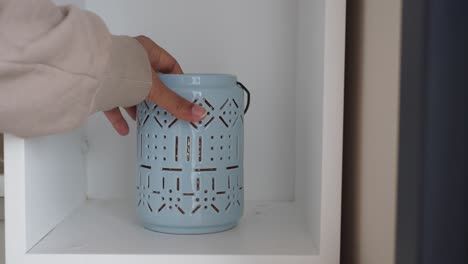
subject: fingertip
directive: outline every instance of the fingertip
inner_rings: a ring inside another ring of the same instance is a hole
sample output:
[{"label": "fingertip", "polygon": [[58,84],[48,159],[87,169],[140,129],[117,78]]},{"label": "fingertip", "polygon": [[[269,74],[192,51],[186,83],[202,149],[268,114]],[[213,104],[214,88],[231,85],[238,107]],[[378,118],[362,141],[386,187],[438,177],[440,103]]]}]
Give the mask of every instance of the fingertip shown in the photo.
[{"label": "fingertip", "polygon": [[207,113],[207,110],[201,106],[197,105],[198,104],[193,104],[192,106],[191,113],[192,111],[192,116],[195,122],[202,120],[206,117]]},{"label": "fingertip", "polygon": [[115,128],[119,135],[124,136],[128,135],[129,131],[129,128],[127,123],[125,122],[118,122],[115,127]]},{"label": "fingertip", "polygon": [[175,68],[174,66],[173,74],[182,74],[184,73],[180,65],[181,64],[176,63]]}]

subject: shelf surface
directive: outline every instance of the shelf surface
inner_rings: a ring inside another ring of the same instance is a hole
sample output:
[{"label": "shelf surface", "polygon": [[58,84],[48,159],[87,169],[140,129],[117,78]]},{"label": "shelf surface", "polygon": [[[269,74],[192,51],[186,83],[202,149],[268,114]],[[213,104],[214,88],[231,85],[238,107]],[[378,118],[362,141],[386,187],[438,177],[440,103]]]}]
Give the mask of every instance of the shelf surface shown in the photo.
[{"label": "shelf surface", "polygon": [[305,216],[295,203],[289,202],[265,202],[247,201],[244,216],[237,227],[226,232],[204,235],[171,235],[153,232],[142,228],[137,221],[133,201],[129,200],[119,199],[115,200],[88,200],[57,226],[32,248],[28,253],[33,254],[142,254],[163,255],[188,254],[195,255],[199,254],[220,255],[318,255],[318,249],[313,243],[313,236],[306,231]]}]

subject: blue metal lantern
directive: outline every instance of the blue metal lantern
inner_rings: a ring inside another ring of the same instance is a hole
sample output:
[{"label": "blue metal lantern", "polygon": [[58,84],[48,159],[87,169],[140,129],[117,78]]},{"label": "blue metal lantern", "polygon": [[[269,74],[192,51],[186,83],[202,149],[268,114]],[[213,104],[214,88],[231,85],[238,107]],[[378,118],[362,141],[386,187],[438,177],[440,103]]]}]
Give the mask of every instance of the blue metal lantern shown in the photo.
[{"label": "blue metal lantern", "polygon": [[[236,226],[243,213],[244,199],[243,168],[244,116],[250,101],[250,94],[235,76],[222,74],[184,74],[180,75],[162,74],[159,78],[166,86],[183,97],[205,108],[208,112],[205,119],[196,123],[179,120],[164,109],[148,101],[143,102],[137,106],[137,197],[138,215],[144,227],[154,231],[179,234],[197,234],[217,232],[227,230]],[[247,106],[244,111],[244,90],[248,95]]]}]

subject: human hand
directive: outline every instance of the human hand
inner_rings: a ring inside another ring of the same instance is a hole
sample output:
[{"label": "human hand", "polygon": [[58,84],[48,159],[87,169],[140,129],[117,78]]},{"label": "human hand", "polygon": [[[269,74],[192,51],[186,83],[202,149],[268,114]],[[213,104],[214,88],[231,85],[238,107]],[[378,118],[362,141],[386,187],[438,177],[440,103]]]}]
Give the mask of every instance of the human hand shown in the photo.
[{"label": "human hand", "polygon": [[[188,101],[175,93],[163,84],[159,78],[158,73],[182,74],[183,72],[179,64],[169,53],[159,46],[149,38],[145,36],[134,37],[143,47],[146,51],[152,68],[152,87],[146,99],[162,107],[179,119],[185,120],[191,122],[197,122],[201,120],[206,116],[207,112],[204,108]],[[129,134],[129,127],[118,107],[104,112],[105,115],[119,134],[123,136]],[[136,106],[129,107],[123,107],[133,120],[136,120]]]}]

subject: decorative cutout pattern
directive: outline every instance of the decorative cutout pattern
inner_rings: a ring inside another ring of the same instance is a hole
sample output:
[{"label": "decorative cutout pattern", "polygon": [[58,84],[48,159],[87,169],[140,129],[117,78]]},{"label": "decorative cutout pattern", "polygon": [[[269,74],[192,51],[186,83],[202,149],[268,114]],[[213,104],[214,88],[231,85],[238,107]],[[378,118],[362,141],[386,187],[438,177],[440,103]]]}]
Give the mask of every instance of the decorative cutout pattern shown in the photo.
[{"label": "decorative cutout pattern", "polygon": [[213,115],[213,111],[215,111],[215,109],[211,103],[205,98],[201,99],[196,99],[192,102],[199,105],[203,107],[207,110],[207,114],[206,118],[201,121],[200,121],[197,123],[191,122],[192,127],[193,127],[196,129],[203,128],[207,128],[209,125],[214,119]]},{"label": "decorative cutout pattern", "polygon": [[231,127],[235,125],[242,111],[237,103],[234,99],[226,99],[226,100],[223,104],[220,109],[221,113],[220,112],[219,118],[226,127]]},{"label": "decorative cutout pattern", "polygon": [[156,216],[170,214],[186,217],[197,215],[211,215],[230,214],[236,210],[241,210],[243,201],[242,158],[238,157],[242,149],[243,135],[243,102],[238,98],[227,98],[220,100],[201,97],[192,101],[206,108],[208,112],[206,119],[196,123],[179,120],[161,107],[146,101],[140,104],[137,109],[138,173],[138,182],[137,186],[138,198],[137,205],[141,213]]},{"label": "decorative cutout pattern", "polygon": [[170,128],[179,120],[165,110],[155,105],[152,112],[153,116],[154,119],[161,128]]}]

